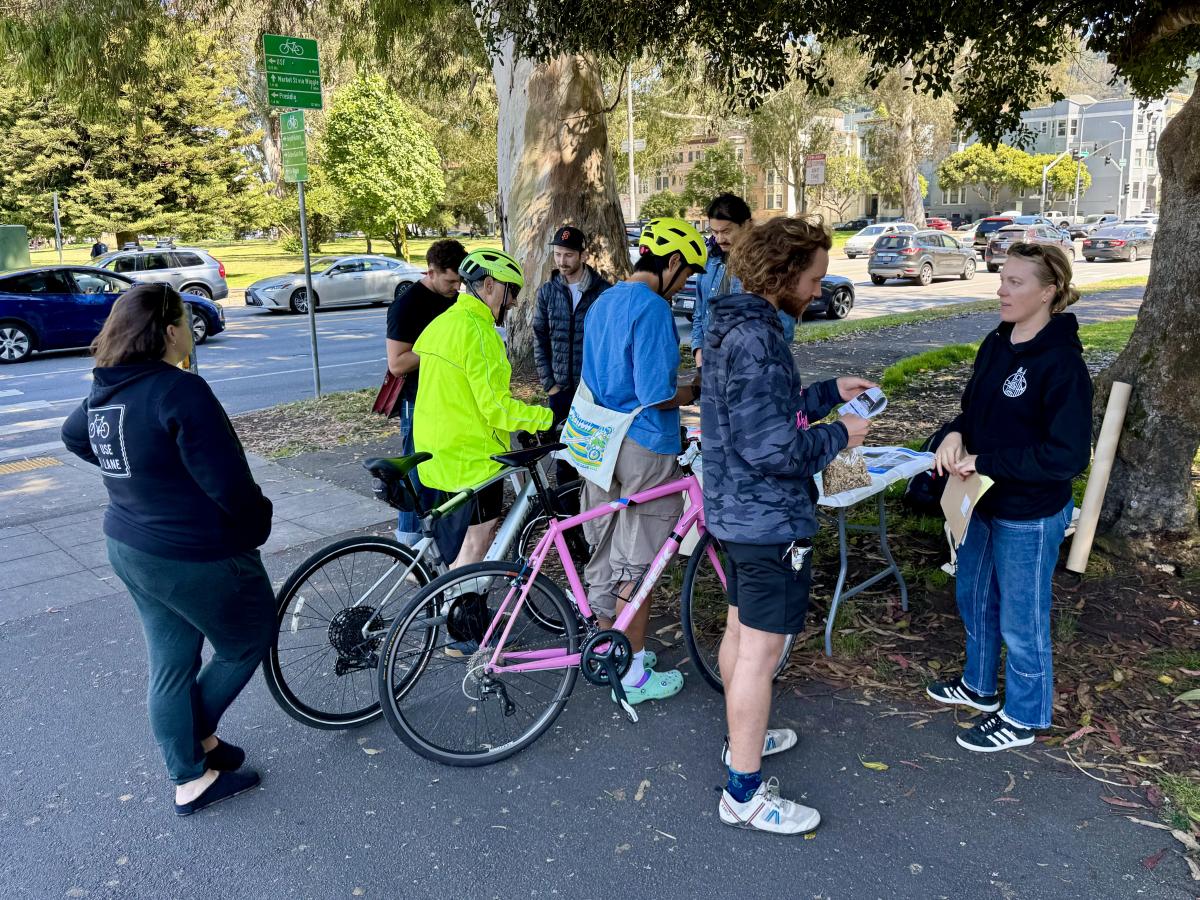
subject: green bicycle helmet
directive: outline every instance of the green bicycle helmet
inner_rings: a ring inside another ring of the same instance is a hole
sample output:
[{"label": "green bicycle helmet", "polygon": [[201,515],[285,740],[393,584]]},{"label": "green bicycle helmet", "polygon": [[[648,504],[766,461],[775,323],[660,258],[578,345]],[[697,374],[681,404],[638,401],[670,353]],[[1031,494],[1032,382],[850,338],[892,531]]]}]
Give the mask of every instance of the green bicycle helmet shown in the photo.
[{"label": "green bicycle helmet", "polygon": [[504,251],[492,249],[479,249],[468,254],[460,265],[458,271],[465,283],[472,284],[489,275],[499,282],[512,285],[519,291],[524,287],[524,275],[519,265],[513,257]]},{"label": "green bicycle helmet", "polygon": [[643,228],[639,241],[640,253],[650,253],[656,256],[667,256],[675,252],[680,252],[685,262],[701,273],[705,272],[708,255],[707,248],[699,231],[686,221],[677,218],[663,217],[650,220]]}]

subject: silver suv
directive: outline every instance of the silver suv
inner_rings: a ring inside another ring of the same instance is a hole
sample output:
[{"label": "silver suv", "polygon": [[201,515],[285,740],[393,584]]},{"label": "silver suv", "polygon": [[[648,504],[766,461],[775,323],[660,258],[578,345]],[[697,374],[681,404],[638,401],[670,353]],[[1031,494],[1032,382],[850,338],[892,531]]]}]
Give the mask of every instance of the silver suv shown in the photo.
[{"label": "silver suv", "polygon": [[182,293],[188,293],[214,300],[224,300],[229,294],[224,265],[204,250],[193,248],[157,247],[152,249],[136,249],[116,251],[99,258],[95,264],[110,271],[128,276],[139,282],[168,282]]}]

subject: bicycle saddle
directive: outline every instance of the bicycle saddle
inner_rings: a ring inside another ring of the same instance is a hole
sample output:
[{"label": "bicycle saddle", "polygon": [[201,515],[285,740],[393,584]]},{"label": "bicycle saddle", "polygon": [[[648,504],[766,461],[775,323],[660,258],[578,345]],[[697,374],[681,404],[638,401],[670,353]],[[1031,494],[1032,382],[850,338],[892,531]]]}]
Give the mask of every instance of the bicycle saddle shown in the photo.
[{"label": "bicycle saddle", "polygon": [[382,479],[401,478],[409,473],[418,465],[433,458],[431,453],[423,452],[418,452],[407,456],[391,458],[371,458],[364,460],[363,467],[376,477]]},{"label": "bicycle saddle", "polygon": [[491,456],[494,461],[513,468],[527,468],[542,458],[555,451],[565,449],[566,445],[562,443],[551,443]]}]

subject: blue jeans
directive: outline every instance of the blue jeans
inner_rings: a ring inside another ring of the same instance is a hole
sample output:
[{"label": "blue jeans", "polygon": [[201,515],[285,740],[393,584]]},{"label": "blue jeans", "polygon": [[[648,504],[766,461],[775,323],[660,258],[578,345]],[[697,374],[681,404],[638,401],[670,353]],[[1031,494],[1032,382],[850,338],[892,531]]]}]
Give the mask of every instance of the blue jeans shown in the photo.
[{"label": "blue jeans", "polygon": [[[399,421],[402,437],[401,455],[406,456],[415,453],[413,433],[413,419],[414,405],[412,400],[402,400]],[[421,536],[421,521],[415,512],[401,509],[398,513],[397,531],[402,541],[405,535],[409,536],[408,542],[413,542]],[[431,489],[426,488],[420,483],[418,469],[413,469],[408,475],[422,500],[422,505],[427,509],[435,504],[438,494]]]},{"label": "blue jeans", "polygon": [[1060,513],[1037,520],[1008,520],[975,513],[957,553],[956,589],[958,605],[966,633],[966,665],[962,679],[968,689],[992,697],[997,691],[1001,639],[1007,649],[1004,704],[1000,714],[1013,725],[1036,729],[1049,727],[1052,718],[1053,676],[1050,620],[1052,593],[1052,576],[1073,508],[1071,501]]},{"label": "blue jeans", "polygon": [[[154,556],[108,537],[107,550],[112,567],[131,594],[141,619],[149,657],[148,708],[151,725],[172,781],[178,785],[199,778],[205,772],[205,755],[200,741],[216,733],[222,715],[247,684],[273,641],[276,629],[274,592],[257,549],[207,563]],[[203,665],[201,649],[206,638],[213,648],[212,658]]]}]

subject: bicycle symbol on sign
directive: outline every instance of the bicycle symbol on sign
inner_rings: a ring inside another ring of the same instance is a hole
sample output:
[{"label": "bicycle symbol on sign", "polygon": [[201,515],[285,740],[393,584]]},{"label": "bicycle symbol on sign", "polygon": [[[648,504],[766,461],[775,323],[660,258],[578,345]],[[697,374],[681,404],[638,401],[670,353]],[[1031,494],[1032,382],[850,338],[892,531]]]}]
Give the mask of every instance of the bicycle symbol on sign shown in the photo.
[{"label": "bicycle symbol on sign", "polygon": [[303,48],[294,38],[281,43],[279,46],[279,51],[280,55],[303,56]]},{"label": "bicycle symbol on sign", "polygon": [[103,440],[109,436],[110,432],[110,426],[103,416],[99,414],[95,414],[90,421],[88,430],[89,436]]}]

